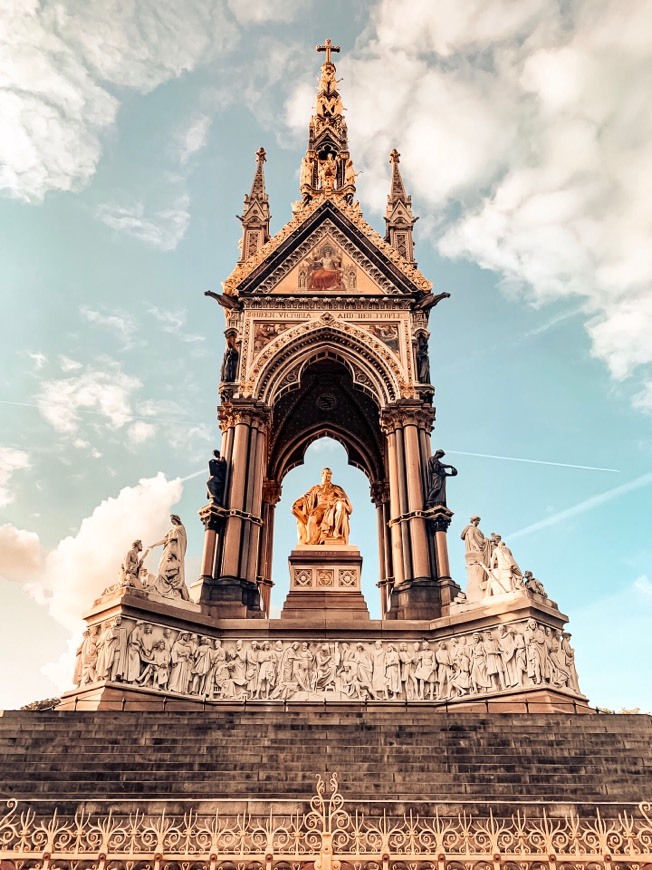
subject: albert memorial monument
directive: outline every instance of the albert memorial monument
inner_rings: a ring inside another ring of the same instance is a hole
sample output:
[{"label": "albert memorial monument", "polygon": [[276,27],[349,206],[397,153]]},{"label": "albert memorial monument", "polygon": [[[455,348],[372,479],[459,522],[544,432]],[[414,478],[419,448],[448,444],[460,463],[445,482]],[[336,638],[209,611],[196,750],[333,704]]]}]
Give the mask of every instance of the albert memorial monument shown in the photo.
[{"label": "albert memorial monument", "polygon": [[[64,695],[59,709],[173,709],[251,701],[351,704],[420,702],[465,710],[586,712],[589,705],[579,686],[566,617],[531,571],[522,571],[507,541],[481,531],[481,517],[471,516],[462,534],[465,563],[451,565],[448,545],[450,481],[458,472],[431,443],[435,414],[428,347],[430,330],[436,328],[436,306],[450,294],[436,294],[414,259],[412,198],[406,194],[396,149],[389,154],[389,188],[383,237],[366,222],[356,195],[356,175],[332,56],[340,49],[328,40],[319,48],[324,57],[292,219],[272,237],[264,176],[265,150],[258,150],[251,192],[245,196],[239,259],[220,292],[206,293],[223,309],[226,348],[219,376],[221,444],[209,461],[206,504],[197,507],[205,535],[200,577],[188,576],[185,563],[187,517],[171,516],[169,530],[160,541],[135,541],[127,553],[115,553],[115,575],[85,613],[87,628],[79,643],[73,690]],[[297,543],[288,556],[290,588],[279,618],[270,619],[275,514],[286,472],[302,463],[307,446],[326,435],[345,446],[349,463],[365,472],[377,518],[381,620],[372,620],[361,590],[362,557],[349,538],[357,507],[328,467],[306,492],[292,493],[291,521],[296,521]],[[144,568],[144,556],[153,549],[160,556],[155,575]]]}]

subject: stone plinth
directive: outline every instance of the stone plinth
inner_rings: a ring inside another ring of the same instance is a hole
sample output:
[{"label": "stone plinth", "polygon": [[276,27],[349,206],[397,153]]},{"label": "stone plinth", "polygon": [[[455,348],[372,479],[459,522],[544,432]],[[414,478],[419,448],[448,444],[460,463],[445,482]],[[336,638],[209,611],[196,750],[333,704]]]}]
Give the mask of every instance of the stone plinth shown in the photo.
[{"label": "stone plinth", "polygon": [[281,619],[314,618],[369,619],[369,611],[360,589],[362,559],[358,546],[332,543],[323,545],[299,545],[289,556],[290,580],[290,589],[281,614]]}]

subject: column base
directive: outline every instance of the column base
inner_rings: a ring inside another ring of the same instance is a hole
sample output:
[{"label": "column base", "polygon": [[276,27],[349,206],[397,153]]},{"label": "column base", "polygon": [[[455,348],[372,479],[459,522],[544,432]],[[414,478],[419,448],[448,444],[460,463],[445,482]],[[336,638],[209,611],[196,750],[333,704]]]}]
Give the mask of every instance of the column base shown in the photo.
[{"label": "column base", "polygon": [[239,619],[243,618],[256,619],[264,619],[264,614],[261,609],[260,594],[257,584],[242,579],[232,578],[221,578],[202,583],[201,593],[199,601],[203,609],[207,609],[218,618],[231,619]]},{"label": "column base", "polygon": [[390,608],[385,618],[389,620],[430,620],[438,618],[442,615],[442,596],[439,581],[432,579],[420,579],[406,582],[392,588],[390,599]]}]

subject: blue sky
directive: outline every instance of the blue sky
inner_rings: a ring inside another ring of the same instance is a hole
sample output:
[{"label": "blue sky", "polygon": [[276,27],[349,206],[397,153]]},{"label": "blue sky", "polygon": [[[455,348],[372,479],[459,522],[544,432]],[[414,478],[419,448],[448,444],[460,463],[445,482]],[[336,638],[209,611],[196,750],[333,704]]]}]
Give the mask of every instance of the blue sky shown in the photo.
[{"label": "blue sky", "polygon": [[[431,358],[438,413],[433,442],[461,472],[448,489],[455,516],[448,543],[455,578],[465,583],[460,531],[472,512],[482,515],[482,529],[504,535],[522,568],[532,569],[570,618],[582,687],[594,704],[652,709],[646,638],[652,624],[651,535],[652,275],[652,120],[650,113],[652,3],[635,0],[578,0],[557,5],[546,0],[386,0],[322,4],[303,0],[11,1],[0,25],[3,81],[0,91],[0,282],[4,315],[0,444],[0,587],[6,624],[0,634],[1,706],[14,706],[65,689],[84,608],[115,576],[125,548],[135,536],[158,541],[172,505],[189,528],[189,574],[197,570],[203,533],[195,513],[204,501],[205,462],[219,439],[214,415],[224,326],[221,310],[202,292],[218,288],[236,263],[242,198],[252,182],[255,151],[263,144],[274,232],[290,219],[320,62],[313,46],[328,36],[343,47],[337,61],[361,203],[367,220],[380,231],[389,181],[388,151],[397,146],[416,215],[417,259],[438,290],[453,294],[431,314]],[[275,544],[274,605],[282,606],[294,533],[288,507],[328,463],[353,499],[352,539],[363,549],[365,595],[377,613],[375,520],[364,475],[348,466],[340,445],[322,440],[309,449],[305,465],[286,476]]]}]

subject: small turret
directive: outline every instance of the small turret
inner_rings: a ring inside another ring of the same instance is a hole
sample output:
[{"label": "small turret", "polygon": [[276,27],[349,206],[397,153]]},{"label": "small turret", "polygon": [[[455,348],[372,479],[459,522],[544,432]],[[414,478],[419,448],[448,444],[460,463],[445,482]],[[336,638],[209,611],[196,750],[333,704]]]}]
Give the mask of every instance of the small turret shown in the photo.
[{"label": "small turret", "polygon": [[412,230],[418,218],[413,215],[411,207],[411,197],[406,195],[405,189],[399,167],[400,153],[394,148],[389,157],[392,167],[392,174],[390,192],[388,198],[385,216],[386,228],[385,240],[407,261],[416,265],[414,258],[414,244]]},{"label": "small turret", "polygon": [[243,215],[238,217],[243,226],[243,235],[241,243],[241,253],[240,262],[247,260],[269,240],[270,214],[268,197],[265,188],[263,165],[266,159],[266,151],[261,147],[256,154],[257,165],[250,194],[245,196]]}]

